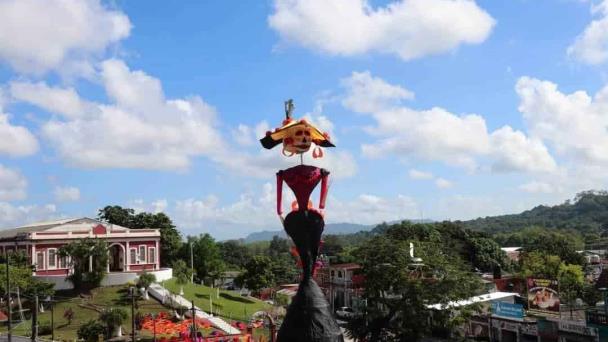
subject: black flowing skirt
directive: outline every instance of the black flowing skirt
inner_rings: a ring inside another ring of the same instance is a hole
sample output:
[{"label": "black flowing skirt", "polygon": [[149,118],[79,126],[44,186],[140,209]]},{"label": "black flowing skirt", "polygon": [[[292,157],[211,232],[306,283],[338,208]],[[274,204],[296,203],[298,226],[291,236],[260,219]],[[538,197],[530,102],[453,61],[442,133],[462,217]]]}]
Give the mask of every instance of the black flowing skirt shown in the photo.
[{"label": "black flowing skirt", "polygon": [[343,337],[340,329],[331,312],[331,308],[322,291],[312,277],[313,266],[316,261],[321,237],[324,227],[323,217],[317,211],[302,210],[289,213],[284,221],[284,227],[287,233],[292,239],[300,255],[303,267],[303,277],[297,293],[292,300],[278,334],[277,342],[343,342]]}]

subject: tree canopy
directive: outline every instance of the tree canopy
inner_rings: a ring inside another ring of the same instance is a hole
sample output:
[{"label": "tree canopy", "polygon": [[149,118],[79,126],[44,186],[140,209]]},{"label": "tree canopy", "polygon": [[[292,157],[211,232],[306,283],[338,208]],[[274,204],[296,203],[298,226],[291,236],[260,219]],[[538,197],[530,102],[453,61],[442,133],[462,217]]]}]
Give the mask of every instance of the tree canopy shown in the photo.
[{"label": "tree canopy", "polygon": [[[70,243],[59,248],[58,253],[59,257],[68,257],[70,267],[74,270],[67,278],[73,284],[75,289],[84,289],[83,285],[87,285],[86,287],[98,287],[106,274],[108,261],[107,244],[104,240],[87,238],[74,242]],[[93,262],[89,262],[92,257]]]}]

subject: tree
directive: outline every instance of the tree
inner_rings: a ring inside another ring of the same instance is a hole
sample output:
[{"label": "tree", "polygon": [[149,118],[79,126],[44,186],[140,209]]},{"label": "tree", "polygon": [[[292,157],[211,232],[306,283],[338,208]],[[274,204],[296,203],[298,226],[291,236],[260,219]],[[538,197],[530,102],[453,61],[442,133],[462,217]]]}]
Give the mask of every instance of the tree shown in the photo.
[{"label": "tree", "polygon": [[133,229],[137,229],[150,228],[159,229],[161,234],[160,242],[162,259],[161,260],[161,266],[169,266],[178,256],[179,251],[182,244],[182,238],[180,233],[176,228],[171,219],[165,213],[151,213],[143,212],[136,214],[134,210],[129,208],[124,208],[115,205],[113,206],[107,206],[99,210],[98,214],[98,218],[109,223],[118,225]]},{"label": "tree", "polygon": [[279,236],[275,235],[270,242],[270,244],[267,250],[267,254],[272,258],[274,258],[281,255],[289,255],[290,249],[290,244],[288,240],[279,237]]},{"label": "tree", "polygon": [[521,274],[523,278],[532,277],[541,277],[549,279],[558,279],[562,262],[559,256],[549,254],[542,252],[535,251],[522,254],[520,259],[521,269]]},{"label": "tree", "polygon": [[197,277],[202,280],[207,280],[213,283],[220,278],[225,269],[225,264],[221,257],[220,248],[211,235],[207,234],[202,234],[197,237],[188,236],[187,243],[183,245],[181,254],[183,259],[190,260],[190,244],[192,244],[193,253],[196,257],[194,260],[194,270]]},{"label": "tree", "polygon": [[[21,293],[27,296],[31,296],[35,295],[44,296],[52,295],[54,292],[54,284],[40,280],[32,276],[32,266],[22,264],[18,261],[14,262],[12,256],[11,256],[9,268],[9,275],[11,282],[11,289],[19,288]],[[0,272],[0,292],[6,292],[6,272]]]},{"label": "tree", "polygon": [[184,261],[180,259],[177,260],[172,263],[173,276],[176,278],[176,282],[180,287],[180,295],[184,294],[183,293],[183,285],[187,284],[191,279],[192,273],[193,273],[192,269],[188,267]]},{"label": "tree", "polygon": [[272,271],[273,263],[271,259],[266,256],[256,255],[249,260],[245,266],[245,270],[236,280],[241,286],[243,285],[248,289],[257,294],[263,288],[271,287],[276,282]]},{"label": "tree", "polygon": [[[355,253],[362,266],[362,271],[365,277],[365,290],[364,295],[367,305],[364,311],[357,313],[347,327],[348,334],[358,340],[381,341],[417,341],[434,331],[443,334],[448,334],[454,326],[459,324],[477,308],[473,306],[461,308],[457,311],[449,311],[449,303],[471,297],[482,287],[479,280],[470,270],[472,266],[460,257],[460,244],[455,241],[451,244],[445,244],[442,237],[446,232],[434,225],[422,225],[401,224],[385,227],[382,233],[363,244]],[[422,258],[424,266],[415,266],[409,255],[410,243],[415,244],[415,256]],[[436,310],[429,308],[428,304],[437,304],[444,310]],[[451,227],[452,233],[461,234],[458,227]]]},{"label": "tree", "polygon": [[122,336],[122,331],[121,327],[122,323],[126,320],[128,316],[126,310],[119,308],[111,308],[101,312],[99,316],[99,320],[104,323],[107,328],[108,333],[118,337]]},{"label": "tree", "polygon": [[580,265],[573,265],[562,263],[559,269],[559,280],[560,298],[568,304],[570,311],[570,317],[572,318],[573,307],[577,298],[582,297],[582,294],[584,286],[584,273]]},{"label": "tree", "polygon": [[77,334],[78,338],[83,340],[86,342],[95,342],[99,341],[99,335],[105,335],[106,327],[101,323],[93,319],[81,325],[78,329]]},{"label": "tree", "polygon": [[243,268],[246,262],[251,256],[248,248],[243,243],[236,240],[227,240],[229,241],[219,242],[217,244],[219,248],[221,258],[226,264],[227,268],[236,269],[238,270]]},{"label": "tree", "polygon": [[138,279],[137,286],[140,288],[144,288],[144,299],[147,300],[149,299],[148,292],[148,290],[149,286],[156,282],[156,277],[155,275],[150,273],[145,272],[140,275]]},{"label": "tree", "polygon": [[92,287],[98,287],[105,276],[107,269],[108,260],[107,245],[105,241],[97,239],[86,238],[78,241],[70,243],[59,248],[58,253],[59,257],[69,257],[68,259],[73,272],[66,278],[73,284],[75,289],[84,289],[83,284]]}]

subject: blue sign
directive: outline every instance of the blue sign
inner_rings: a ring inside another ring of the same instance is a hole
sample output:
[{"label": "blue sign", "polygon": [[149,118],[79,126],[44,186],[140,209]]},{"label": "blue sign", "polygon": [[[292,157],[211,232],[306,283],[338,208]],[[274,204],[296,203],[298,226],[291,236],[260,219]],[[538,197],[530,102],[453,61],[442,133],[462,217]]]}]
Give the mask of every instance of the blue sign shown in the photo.
[{"label": "blue sign", "polygon": [[524,315],[523,305],[519,304],[513,304],[505,302],[497,301],[491,302],[492,314],[503,317],[510,318],[522,319]]}]

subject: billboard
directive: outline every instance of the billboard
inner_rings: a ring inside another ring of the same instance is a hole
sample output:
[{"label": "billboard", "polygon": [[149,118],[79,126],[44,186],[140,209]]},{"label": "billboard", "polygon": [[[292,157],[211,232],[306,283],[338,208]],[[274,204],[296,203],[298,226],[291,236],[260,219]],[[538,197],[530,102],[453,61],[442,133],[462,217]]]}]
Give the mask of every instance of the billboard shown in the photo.
[{"label": "billboard", "polygon": [[491,304],[492,313],[497,316],[506,317],[506,318],[523,319],[524,315],[523,305],[519,304],[513,304],[505,302],[497,301],[493,301]]},{"label": "billboard", "polygon": [[533,278],[527,278],[528,310],[530,313],[544,315],[559,315],[560,309],[560,303],[557,280]]}]

